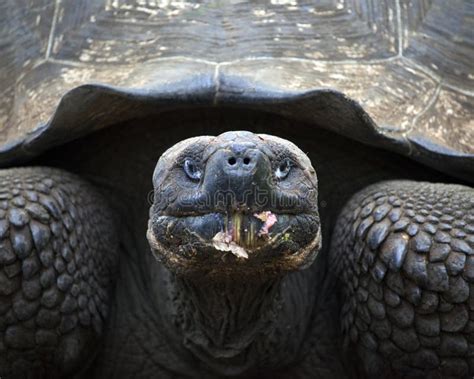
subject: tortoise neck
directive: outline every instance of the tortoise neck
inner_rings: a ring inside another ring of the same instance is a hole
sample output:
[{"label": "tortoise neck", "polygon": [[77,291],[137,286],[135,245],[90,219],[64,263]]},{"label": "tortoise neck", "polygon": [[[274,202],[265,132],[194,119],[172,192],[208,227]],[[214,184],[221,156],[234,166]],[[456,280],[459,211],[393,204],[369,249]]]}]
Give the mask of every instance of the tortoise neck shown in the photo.
[{"label": "tortoise neck", "polygon": [[263,366],[283,365],[290,363],[303,337],[305,328],[311,311],[310,301],[299,293],[299,288],[295,287],[290,275],[275,277],[253,277],[245,280],[238,277],[228,277],[224,279],[199,281],[172,275],[169,298],[171,303],[172,319],[185,347],[196,357],[213,371],[222,375],[238,375]]}]

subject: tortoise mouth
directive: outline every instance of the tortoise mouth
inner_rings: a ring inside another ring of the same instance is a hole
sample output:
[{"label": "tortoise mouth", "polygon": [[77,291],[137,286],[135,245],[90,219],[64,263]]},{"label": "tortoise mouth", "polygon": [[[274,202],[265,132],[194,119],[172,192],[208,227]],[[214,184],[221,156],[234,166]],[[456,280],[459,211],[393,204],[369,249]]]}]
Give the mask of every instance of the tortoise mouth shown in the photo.
[{"label": "tortoise mouth", "polygon": [[223,213],[219,212],[182,216],[158,214],[150,218],[147,236],[151,249],[156,257],[174,271],[203,270],[209,271],[242,268],[247,270],[251,267],[258,269],[292,270],[306,267],[312,263],[321,245],[320,221],[317,213],[276,213],[265,210],[251,213],[236,211]]}]

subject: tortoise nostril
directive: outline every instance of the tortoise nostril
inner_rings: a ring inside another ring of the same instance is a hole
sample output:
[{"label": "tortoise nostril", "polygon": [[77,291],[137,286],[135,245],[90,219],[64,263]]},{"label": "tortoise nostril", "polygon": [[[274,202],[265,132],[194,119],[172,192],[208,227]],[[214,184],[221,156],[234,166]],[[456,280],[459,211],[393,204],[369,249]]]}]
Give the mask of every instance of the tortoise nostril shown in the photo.
[{"label": "tortoise nostril", "polygon": [[247,157],[245,158],[244,158],[243,162],[246,166],[247,165],[249,164],[251,159]]},{"label": "tortoise nostril", "polygon": [[228,163],[231,165],[235,165],[236,163],[236,159],[233,157],[232,157],[228,159]]}]

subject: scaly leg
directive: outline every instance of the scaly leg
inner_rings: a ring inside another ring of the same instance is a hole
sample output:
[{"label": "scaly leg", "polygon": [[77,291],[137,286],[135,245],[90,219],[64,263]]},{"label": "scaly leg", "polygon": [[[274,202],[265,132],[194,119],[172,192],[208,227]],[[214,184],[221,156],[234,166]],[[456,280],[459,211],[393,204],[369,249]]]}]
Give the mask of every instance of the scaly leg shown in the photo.
[{"label": "scaly leg", "polygon": [[405,377],[465,377],[474,373],[474,189],[463,186],[404,181],[392,181],[375,184],[355,195],[347,204],[338,219],[332,238],[330,267],[340,279],[343,294],[342,327],[349,345],[357,350],[368,374],[379,377],[394,375]]},{"label": "scaly leg", "polygon": [[78,372],[87,365],[97,348],[107,310],[118,246],[112,215],[104,201],[91,186],[76,176],[60,170],[42,167],[32,167],[0,170],[0,377],[56,377]]}]

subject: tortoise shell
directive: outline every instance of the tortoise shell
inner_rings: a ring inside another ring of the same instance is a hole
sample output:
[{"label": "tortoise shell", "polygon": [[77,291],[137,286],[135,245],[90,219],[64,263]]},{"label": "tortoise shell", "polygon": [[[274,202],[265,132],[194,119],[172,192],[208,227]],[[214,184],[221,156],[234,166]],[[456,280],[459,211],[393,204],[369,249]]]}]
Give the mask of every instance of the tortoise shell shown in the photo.
[{"label": "tortoise shell", "polygon": [[251,4],[245,1],[199,3],[190,1],[136,0],[21,0],[0,4],[1,23],[0,90],[0,165],[4,166],[33,157],[50,148],[121,121],[185,107],[214,107],[227,106],[261,110],[308,122],[367,144],[392,150],[452,175],[472,181],[474,177],[474,83],[473,58],[474,5],[471,1],[413,0],[358,1],[326,0],[315,3],[292,0],[275,0]]}]

